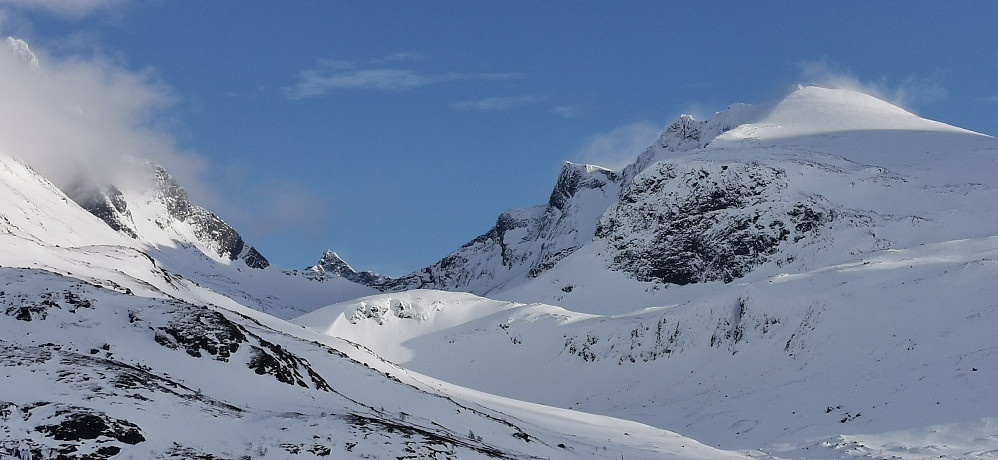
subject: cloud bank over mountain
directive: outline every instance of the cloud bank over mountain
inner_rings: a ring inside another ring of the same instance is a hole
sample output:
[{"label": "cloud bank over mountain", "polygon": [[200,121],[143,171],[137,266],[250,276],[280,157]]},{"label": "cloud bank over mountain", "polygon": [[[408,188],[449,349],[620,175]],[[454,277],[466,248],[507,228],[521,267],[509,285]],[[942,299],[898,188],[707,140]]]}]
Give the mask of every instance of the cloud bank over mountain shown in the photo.
[{"label": "cloud bank over mountain", "polygon": [[78,183],[127,185],[136,176],[135,171],[145,165],[136,156],[162,164],[192,184],[204,162],[199,156],[181,147],[164,127],[171,121],[164,115],[175,99],[170,89],[158,81],[153,70],[132,71],[104,56],[84,57],[78,56],[58,57],[30,47],[22,40],[10,39],[0,56],[0,79],[6,83],[0,87],[0,96],[8,110],[0,111],[0,150],[21,158],[62,188]]}]

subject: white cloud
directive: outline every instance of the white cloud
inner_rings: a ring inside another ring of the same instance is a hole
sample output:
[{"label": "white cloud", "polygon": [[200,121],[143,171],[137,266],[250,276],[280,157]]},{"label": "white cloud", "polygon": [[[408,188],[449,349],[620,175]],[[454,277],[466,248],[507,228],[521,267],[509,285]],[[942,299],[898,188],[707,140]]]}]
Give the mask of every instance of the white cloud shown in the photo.
[{"label": "white cloud", "polygon": [[463,101],[452,104],[451,107],[459,111],[478,111],[483,112],[509,110],[529,106],[544,100],[544,98],[539,96],[511,96],[507,97],[493,97],[476,100]]},{"label": "white cloud", "polygon": [[227,220],[245,235],[251,235],[257,238],[267,238],[290,233],[292,238],[304,238],[317,242],[326,234],[335,216],[330,206],[335,200],[319,191],[285,179],[270,177],[254,180],[251,176],[252,171],[243,165],[231,165],[215,176],[221,185],[229,190],[239,190],[239,203],[221,203],[217,198],[211,199],[211,210],[223,209]]},{"label": "white cloud", "polygon": [[577,106],[569,105],[564,105],[560,106],[557,106],[551,109],[549,113],[565,118],[577,118],[583,115],[582,109]]},{"label": "white cloud", "polygon": [[167,167],[179,178],[192,178],[204,164],[199,157],[178,147],[172,137],[160,128],[169,121],[164,114],[175,100],[170,90],[158,82],[152,70],[130,71],[102,57],[55,59],[37,51],[39,67],[32,66],[6,46],[0,49],[0,139],[0,151],[21,158],[59,186],[65,188],[77,182],[126,184],[134,175],[131,168],[144,167],[133,156],[155,161]]},{"label": "white cloud", "polygon": [[947,90],[939,81],[939,76],[935,75],[928,77],[917,77],[911,76],[896,84],[890,84],[885,76],[877,80],[862,80],[851,72],[827,60],[823,59],[800,62],[799,66],[803,83],[828,87],[852,89],[866,93],[900,106],[911,109],[917,104],[930,103],[943,99],[947,96]]},{"label": "white cloud", "polygon": [[0,0],[0,7],[4,6],[22,9],[26,9],[42,11],[46,11],[64,19],[77,20],[87,16],[96,11],[102,9],[125,3],[126,0]]},{"label": "white cloud", "polygon": [[[0,152],[19,158],[65,191],[84,184],[97,186],[111,183],[123,189],[152,185],[138,181],[148,177],[145,161],[150,160],[164,166],[191,195],[192,200],[220,215],[248,238],[259,238],[281,232],[315,237],[309,229],[323,229],[327,197],[292,183],[270,178],[251,177],[250,171],[234,166],[213,169],[206,159],[194,152],[180,147],[166,127],[174,123],[170,112],[176,98],[151,70],[132,71],[104,58],[78,58],[58,59],[34,49],[40,65],[35,67],[0,40]],[[237,191],[238,195],[225,195],[226,190]]]},{"label": "white cloud", "polygon": [[298,74],[298,82],[294,85],[283,89],[284,94],[291,99],[304,99],[322,96],[334,90],[367,90],[402,91],[444,82],[464,80],[507,80],[521,78],[522,75],[515,73],[460,73],[456,72],[436,73],[428,73],[402,68],[359,68],[353,62],[337,60],[321,60],[316,68],[304,70]]},{"label": "white cloud", "polygon": [[639,121],[618,127],[608,132],[591,136],[585,139],[583,146],[574,152],[574,157],[579,159],[583,162],[619,170],[632,162],[660,136],[663,130],[662,126],[646,121]]}]

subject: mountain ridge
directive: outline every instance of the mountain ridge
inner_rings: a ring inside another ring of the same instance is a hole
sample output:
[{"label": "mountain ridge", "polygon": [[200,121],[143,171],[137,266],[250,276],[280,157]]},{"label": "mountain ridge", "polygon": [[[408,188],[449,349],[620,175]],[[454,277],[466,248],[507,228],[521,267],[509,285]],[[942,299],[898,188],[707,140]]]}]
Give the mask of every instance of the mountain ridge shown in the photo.
[{"label": "mountain ridge", "polygon": [[[489,285],[476,296],[439,283],[436,289],[390,291],[322,308],[292,320],[317,332],[352,339],[411,369],[508,397],[636,420],[657,427],[678,427],[702,442],[764,458],[977,458],[993,453],[998,402],[990,388],[997,380],[993,334],[998,243],[998,139],[918,117],[873,97],[845,90],[805,88],[794,97],[763,109],[735,105],[735,112],[701,122],[685,115],[668,126],[659,140],[622,171],[618,199],[598,214],[593,239],[537,275]],[[805,118],[811,104],[819,109],[815,119]],[[504,242],[515,247],[522,234]]]},{"label": "mountain ridge", "polygon": [[[738,105],[703,122],[683,115],[623,171],[565,162],[546,204],[504,212],[491,229],[425,270],[398,279],[357,271],[331,250],[311,270],[249,269],[231,232],[209,225],[218,217],[196,206],[165,170],[147,169],[150,187],[111,186],[70,190],[76,201],[21,161],[0,154],[0,362],[7,389],[0,397],[0,456],[187,458],[392,457],[433,458],[985,458],[998,449],[995,350],[998,205],[998,141],[884,106],[885,102],[841,90],[803,88],[770,107]],[[830,98],[844,101],[843,110],[825,109],[808,121],[806,107]],[[400,290],[380,293],[360,283]],[[489,298],[446,290],[481,291]],[[828,117],[855,117],[836,125]]]},{"label": "mountain ridge", "polygon": [[[756,106],[738,103],[702,122],[684,114],[666,127],[658,140],[619,172],[591,165],[581,166],[566,163],[556,182],[547,205],[504,211],[490,231],[472,240],[431,266],[397,278],[370,275],[360,282],[382,291],[393,292],[416,288],[455,290],[489,296],[531,281],[585,245],[600,243],[601,261],[609,271],[620,271],[641,282],[678,285],[717,280],[731,282],[761,264],[786,245],[804,245],[821,238],[822,229],[840,222],[846,225],[873,225],[883,214],[847,203],[830,203],[825,190],[805,190],[811,186],[797,179],[801,175],[839,180],[820,171],[859,170],[859,179],[865,182],[905,180],[894,167],[917,165],[927,153],[914,157],[893,153],[881,159],[890,169],[858,162],[875,158],[849,158],[859,145],[832,146],[833,151],[821,152],[804,144],[837,142],[846,131],[871,138],[871,143],[893,137],[876,134],[897,131],[941,146],[946,136],[972,136],[981,146],[983,160],[991,137],[920,117],[881,99],[852,90],[800,85],[784,98]],[[574,199],[579,185],[584,189],[600,189],[603,198]],[[759,151],[765,159],[748,159],[738,152]],[[874,237],[863,245],[877,247],[887,241]],[[959,180],[963,172],[946,176],[949,185]],[[905,149],[926,142],[905,139]],[[954,170],[954,165],[938,165],[939,171]],[[551,295],[543,301],[557,302]]]}]

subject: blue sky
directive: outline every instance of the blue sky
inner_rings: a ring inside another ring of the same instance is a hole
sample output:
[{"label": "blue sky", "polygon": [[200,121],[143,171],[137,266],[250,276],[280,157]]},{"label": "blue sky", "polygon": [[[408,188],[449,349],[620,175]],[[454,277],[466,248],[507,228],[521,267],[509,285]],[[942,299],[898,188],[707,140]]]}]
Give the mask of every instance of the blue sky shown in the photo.
[{"label": "blue sky", "polygon": [[84,61],[109,73],[100,86],[113,94],[123,75],[131,90],[150,100],[122,116],[157,139],[156,149],[176,152],[150,155],[173,169],[199,202],[220,214],[276,264],[298,268],[314,263],[325,249],[334,249],[357,268],[400,274],[428,265],[490,228],[502,210],[545,203],[564,160],[620,167],[641,152],[667,123],[683,112],[703,118],[736,102],[760,103],[781,96],[795,83],[843,84],[865,88],[924,116],[993,135],[998,133],[998,2],[588,2],[419,2],[79,0],[0,0],[0,34],[24,39],[50,63]]}]

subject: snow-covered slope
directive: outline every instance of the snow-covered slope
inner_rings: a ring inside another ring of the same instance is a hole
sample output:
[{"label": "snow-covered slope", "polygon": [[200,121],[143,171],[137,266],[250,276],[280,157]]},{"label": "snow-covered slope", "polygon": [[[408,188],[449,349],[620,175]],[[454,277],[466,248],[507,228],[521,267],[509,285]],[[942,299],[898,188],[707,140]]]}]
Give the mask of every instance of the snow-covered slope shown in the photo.
[{"label": "snow-covered slope", "polygon": [[[355,270],[331,251],[311,270],[287,271],[263,265],[231,227],[188,200],[182,188],[162,169],[148,168],[151,187],[109,186],[71,188],[69,196],[19,161],[0,154],[0,459],[26,449],[38,458],[55,455],[86,458],[487,458],[987,458],[998,450],[995,329],[998,228],[996,184],[998,140],[919,117],[875,98],[851,91],[806,87],[766,106],[737,105],[703,122],[684,115],[624,171],[566,163],[547,205],[504,212],[493,229],[427,269],[396,280]],[[380,293],[357,283],[406,292]]]},{"label": "snow-covered slope", "polygon": [[534,405],[477,392],[407,371],[355,343],[304,330],[260,311],[308,296],[329,300],[350,292],[358,296],[372,291],[342,280],[315,281],[270,268],[259,270],[235,266],[205,256],[196,248],[169,250],[116,230],[77,204],[37,173],[12,158],[0,155],[0,217],[0,360],[3,364],[0,408],[0,459],[31,452],[32,458],[109,458],[117,456],[144,458],[372,458],[377,457],[464,458],[744,458],[669,432],[635,422]]},{"label": "snow-covered slope", "polygon": [[[213,251],[219,246],[211,244],[217,236],[234,236],[232,241],[241,242],[237,233],[208,211],[184,201],[193,216],[210,216],[206,222],[218,224],[222,232],[210,232],[199,238],[196,224],[179,220],[170,214],[162,195],[153,189],[146,195],[136,192],[118,194],[119,207],[98,219],[93,210],[109,209],[91,207],[89,212],[25,164],[0,153],[0,245],[0,266],[37,268],[77,277],[96,284],[110,286],[120,291],[140,292],[160,298],[177,298],[201,303],[221,295],[269,313],[284,317],[296,316],[333,301],[349,299],[372,293],[371,289],[343,279],[331,279],[321,283],[279,268],[252,269],[240,260],[234,261]],[[124,224],[117,228],[110,225],[108,215]],[[177,279],[190,280],[190,286],[178,284]]]},{"label": "snow-covered slope", "polygon": [[552,303],[582,311],[610,314],[663,303],[661,293],[670,286],[719,281],[729,283],[764,265],[807,267],[816,264],[846,260],[857,253],[991,234],[998,224],[993,173],[998,167],[996,139],[919,117],[874,97],[849,90],[802,86],[780,101],[760,106],[736,105],[704,122],[685,115],[669,126],[658,141],[621,172],[567,164],[548,205],[510,211],[501,216],[495,228],[430,267],[400,279],[371,283],[374,287],[389,291],[419,287],[470,292],[508,300]]},{"label": "snow-covered slope", "polygon": [[147,169],[148,177],[133,179],[131,186],[123,191],[113,184],[98,186],[82,184],[70,188],[67,193],[85,209],[104,221],[113,229],[147,244],[158,247],[173,247],[184,246],[196,249],[218,262],[223,263],[240,260],[248,267],[262,269],[269,266],[269,261],[253,247],[245,244],[238,232],[213,213],[189,201],[187,193],[163,167],[149,164]]},{"label": "snow-covered slope", "polygon": [[[421,291],[378,295],[320,309],[294,321],[316,330],[362,343],[394,362],[441,379],[508,397],[624,418],[673,430],[725,449],[758,449],[780,458],[836,458],[847,453],[922,458],[926,455],[964,458],[998,448],[998,399],[992,390],[998,379],[997,348],[990,330],[995,327],[998,236],[867,254],[850,263],[815,268],[805,272],[748,275],[741,284],[702,284],[673,289],[672,304],[619,315],[582,314],[549,305],[496,301],[460,293]],[[919,439],[935,432],[979,438],[945,446]]]},{"label": "snow-covered slope", "polygon": [[703,122],[684,115],[666,129],[659,140],[620,173],[589,165],[566,164],[547,205],[504,212],[493,229],[429,267],[396,280],[371,274],[359,281],[384,291],[426,288],[469,292],[510,300],[553,303],[584,311],[607,313],[660,304],[659,293],[664,287],[716,281],[732,282],[764,264],[801,265],[852,253],[958,238],[987,236],[996,225],[992,171],[998,170],[994,138],[922,118],[877,98],[850,90],[802,86],[780,101],[756,107],[739,103]]},{"label": "snow-covered slope", "polygon": [[741,458],[745,456],[715,449],[679,435],[635,422],[541,406],[482,393],[410,372],[385,360],[360,345],[294,326],[264,312],[288,316],[324,303],[370,294],[373,290],[342,279],[317,279],[272,267],[254,269],[232,257],[228,228],[198,234],[218,218],[190,203],[164,170],[151,169],[161,181],[155,189],[96,188],[91,195],[72,189],[79,203],[20,161],[0,153],[0,381],[0,458],[359,458]]},{"label": "snow-covered slope", "polygon": [[118,455],[146,458],[378,458],[386,456],[420,458],[640,458],[742,458],[677,435],[636,423],[503,400],[409,373],[344,340],[310,334],[247,308],[226,308],[124,294],[44,271],[4,268],[0,270],[0,311],[4,334],[0,344],[4,389],[0,399],[0,455],[28,449],[37,459],[60,453],[67,458],[109,458]]},{"label": "snow-covered slope", "polygon": [[[998,140],[920,117],[871,96],[847,90],[805,87],[774,103],[758,107],[739,105],[702,122],[685,115],[667,128],[660,140],[616,176],[617,198],[577,204],[580,209],[607,203],[590,221],[591,237],[544,271],[494,282],[490,276],[464,283],[466,291],[488,292],[488,299],[460,293],[427,290],[383,294],[323,308],[294,320],[315,330],[358,341],[406,367],[453,382],[513,398],[610,415],[671,429],[725,449],[751,449],[752,456],[786,458],[971,458],[992,456],[998,445],[998,400],[992,392],[998,378],[994,340],[998,242]],[[489,258],[469,245],[455,252],[453,274]],[[548,243],[513,233],[498,247]],[[505,272],[494,262],[476,270]],[[452,284],[425,284],[452,291]]]}]

